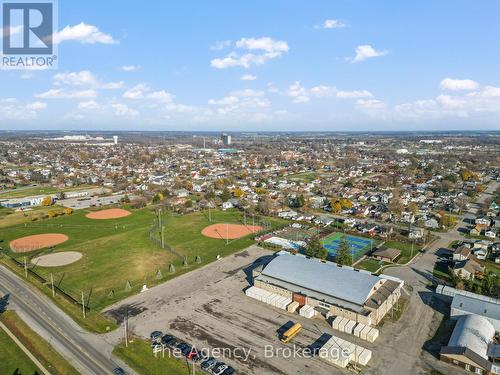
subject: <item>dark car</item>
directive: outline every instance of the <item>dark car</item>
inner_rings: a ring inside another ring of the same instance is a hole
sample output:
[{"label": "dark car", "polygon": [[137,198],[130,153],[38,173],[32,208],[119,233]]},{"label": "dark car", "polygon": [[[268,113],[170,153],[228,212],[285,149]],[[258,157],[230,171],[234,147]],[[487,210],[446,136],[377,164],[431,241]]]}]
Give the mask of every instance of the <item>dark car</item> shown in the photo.
[{"label": "dark car", "polygon": [[201,363],[200,367],[204,370],[208,371],[209,370],[217,364],[217,360],[215,358],[211,357]]},{"label": "dark car", "polygon": [[126,374],[124,370],[121,368],[118,367],[114,369],[113,372],[116,375],[124,375]]},{"label": "dark car", "polygon": [[150,335],[151,341],[155,342],[160,341],[163,334],[161,331],[153,331]]},{"label": "dark car", "polygon": [[161,343],[167,345],[168,345],[169,341],[170,341],[175,338],[171,335],[166,335],[168,334],[164,335],[161,339]]},{"label": "dark car", "polygon": [[223,373],[222,375],[233,375],[235,372],[234,368],[230,367],[228,367]]}]

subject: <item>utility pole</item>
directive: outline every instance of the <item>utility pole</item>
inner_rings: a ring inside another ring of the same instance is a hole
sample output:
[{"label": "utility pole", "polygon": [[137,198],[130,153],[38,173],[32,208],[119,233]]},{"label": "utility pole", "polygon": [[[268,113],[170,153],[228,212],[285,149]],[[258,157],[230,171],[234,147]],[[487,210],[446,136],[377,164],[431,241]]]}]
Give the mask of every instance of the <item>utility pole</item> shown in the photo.
[{"label": "utility pole", "polygon": [[52,292],[52,296],[55,297],[55,291],[54,284],[53,275],[52,273],[50,274],[51,278],[51,282]]},{"label": "utility pole", "polygon": [[165,228],[163,225],[161,228],[161,247],[164,248],[165,238]]},{"label": "utility pole", "polygon": [[209,212],[209,222],[211,222],[211,208],[210,207],[211,203],[209,202],[208,210]]},{"label": "utility pole", "polygon": [[128,309],[126,310],[125,321],[124,327],[125,333],[125,344],[127,348],[128,346]]},{"label": "utility pole", "polygon": [[244,225],[246,226],[247,225],[246,214],[246,208],[244,208]]},{"label": "utility pole", "polygon": [[28,278],[27,262],[27,258],[25,256],[24,259],[24,263],[25,277]]},{"label": "utility pole", "polygon": [[85,320],[86,316],[85,305],[84,294],[82,290],[81,294],[82,298],[82,309],[83,317]]}]

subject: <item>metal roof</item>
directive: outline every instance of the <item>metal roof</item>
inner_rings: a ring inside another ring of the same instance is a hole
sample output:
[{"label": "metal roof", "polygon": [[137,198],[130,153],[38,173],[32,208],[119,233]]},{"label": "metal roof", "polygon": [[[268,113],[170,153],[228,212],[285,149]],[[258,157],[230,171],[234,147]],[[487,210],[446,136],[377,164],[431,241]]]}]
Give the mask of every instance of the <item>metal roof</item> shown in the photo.
[{"label": "metal roof", "polygon": [[448,344],[449,347],[460,347],[467,348],[483,358],[488,360],[488,346],[492,341],[495,334],[495,330],[492,324],[487,319],[477,315],[464,315],[458,319]]},{"label": "metal roof", "polygon": [[457,294],[453,299],[451,306],[451,315],[463,315],[460,313],[469,314],[474,314],[486,318],[497,330],[500,326],[500,304],[496,304],[491,302],[476,299],[468,296]]},{"label": "metal roof", "polygon": [[278,256],[271,261],[263,270],[262,275],[271,278],[302,287],[319,293],[363,306],[372,290],[378,283],[382,283],[383,279],[369,274],[356,271],[351,268],[341,267],[334,263],[330,262],[325,262],[315,259],[307,258],[303,256],[280,252]]}]

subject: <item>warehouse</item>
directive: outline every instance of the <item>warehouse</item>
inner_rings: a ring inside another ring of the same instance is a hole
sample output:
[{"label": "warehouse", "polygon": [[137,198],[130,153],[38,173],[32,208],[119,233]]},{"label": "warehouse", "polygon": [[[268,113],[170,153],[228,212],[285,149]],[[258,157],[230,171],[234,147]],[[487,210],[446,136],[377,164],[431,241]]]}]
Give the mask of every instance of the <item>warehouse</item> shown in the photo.
[{"label": "warehouse", "polygon": [[300,254],[295,255],[282,251],[261,269],[254,270],[254,286],[290,298],[301,306],[308,305],[325,316],[341,316],[366,325],[377,325],[399,299],[403,284],[401,280],[384,276],[380,277],[372,275],[368,272],[355,270],[350,267],[340,266],[334,263],[306,257]]},{"label": "warehouse", "polygon": [[462,315],[457,320],[457,322],[447,346],[443,347],[440,352],[440,359],[445,362],[458,366],[466,370],[476,374],[483,375],[496,374],[499,369],[489,358],[489,354],[496,346],[494,343],[495,329],[491,323],[485,318],[477,315]]}]

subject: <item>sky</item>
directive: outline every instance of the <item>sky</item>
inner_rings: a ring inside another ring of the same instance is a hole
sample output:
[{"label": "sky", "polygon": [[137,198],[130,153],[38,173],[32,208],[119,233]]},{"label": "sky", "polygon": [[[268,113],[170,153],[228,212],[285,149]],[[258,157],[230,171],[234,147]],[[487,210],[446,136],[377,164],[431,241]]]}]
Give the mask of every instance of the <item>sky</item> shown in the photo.
[{"label": "sky", "polygon": [[52,35],[58,50],[58,69],[0,70],[0,130],[157,130],[268,131],[500,130],[500,2],[495,0],[343,1],[254,0],[250,1],[196,1],[58,0],[58,30]]}]

